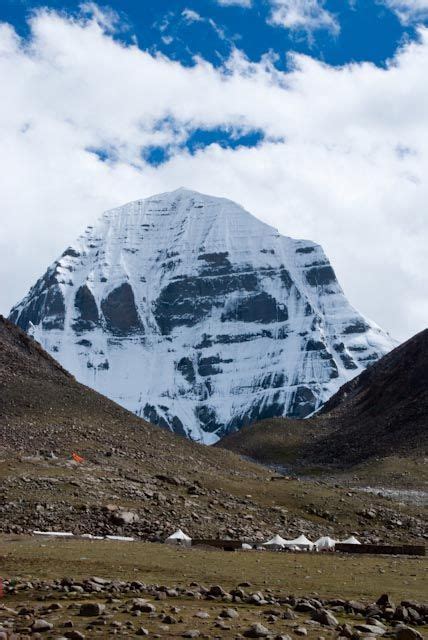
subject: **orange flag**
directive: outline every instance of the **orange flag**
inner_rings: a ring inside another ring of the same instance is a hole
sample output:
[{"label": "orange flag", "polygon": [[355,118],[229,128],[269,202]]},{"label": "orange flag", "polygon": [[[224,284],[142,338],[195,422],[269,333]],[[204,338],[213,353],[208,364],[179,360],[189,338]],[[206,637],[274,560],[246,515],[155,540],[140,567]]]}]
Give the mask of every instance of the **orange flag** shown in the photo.
[{"label": "orange flag", "polygon": [[79,463],[83,463],[84,462],[84,458],[77,454],[78,453],[73,452],[72,455],[73,460]]}]

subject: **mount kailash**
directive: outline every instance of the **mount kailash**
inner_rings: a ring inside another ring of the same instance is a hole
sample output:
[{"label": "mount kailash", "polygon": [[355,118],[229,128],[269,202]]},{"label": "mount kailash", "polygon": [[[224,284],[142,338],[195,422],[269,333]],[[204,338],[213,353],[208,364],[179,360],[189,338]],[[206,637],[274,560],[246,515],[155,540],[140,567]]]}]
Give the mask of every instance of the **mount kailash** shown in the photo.
[{"label": "mount kailash", "polygon": [[344,384],[393,348],[396,343],[374,323],[364,318],[349,304],[321,247],[313,242],[285,237],[229,200],[181,189],[124,205],[107,212],[55,261],[8,317],[30,334],[81,382],[93,388],[151,422],[205,443],[213,443],[221,436],[251,422],[270,416],[307,417]]}]

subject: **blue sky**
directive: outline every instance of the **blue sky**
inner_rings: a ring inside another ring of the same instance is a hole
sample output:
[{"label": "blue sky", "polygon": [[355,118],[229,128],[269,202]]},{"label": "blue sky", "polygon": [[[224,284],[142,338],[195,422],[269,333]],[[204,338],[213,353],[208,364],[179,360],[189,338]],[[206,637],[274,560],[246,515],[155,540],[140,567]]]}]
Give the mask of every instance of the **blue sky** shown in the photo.
[{"label": "blue sky", "polygon": [[286,235],[314,240],[324,247],[352,304],[401,340],[425,326],[428,313],[426,290],[428,223],[428,116],[428,0],[113,0],[109,2],[45,0],[2,0],[0,7],[0,81],[7,92],[0,104],[0,175],[2,179],[0,291],[0,312],[7,313],[55,258],[102,211],[129,201],[182,186],[233,199]]},{"label": "blue sky", "polygon": [[[285,54],[290,50],[309,54],[334,65],[339,65],[353,61],[372,61],[380,65],[392,56],[404,40],[416,38],[415,20],[402,21],[393,7],[397,5],[379,0],[328,0],[320,5],[333,16],[338,26],[337,32],[322,26],[314,30],[308,29],[304,24],[294,29],[285,28],[279,24],[271,24],[269,19],[272,9],[269,0],[254,0],[251,7],[229,5],[224,7],[215,0],[112,0],[107,3],[98,3],[101,8],[110,8],[117,12],[122,21],[122,31],[114,36],[127,41],[136,38],[140,47],[152,51],[159,51],[186,64],[192,64],[195,54],[219,66],[229,55],[233,47],[239,47],[252,61],[257,61],[270,50],[278,55],[277,66],[283,69],[287,63]],[[55,0],[2,0],[0,19],[12,23],[22,35],[28,33],[27,17],[35,8],[46,7],[79,15],[82,2]],[[428,20],[428,4],[425,13],[419,12],[417,23]],[[200,19],[194,19],[186,10],[199,15]],[[408,0],[410,6],[412,2],[418,0]]]}]

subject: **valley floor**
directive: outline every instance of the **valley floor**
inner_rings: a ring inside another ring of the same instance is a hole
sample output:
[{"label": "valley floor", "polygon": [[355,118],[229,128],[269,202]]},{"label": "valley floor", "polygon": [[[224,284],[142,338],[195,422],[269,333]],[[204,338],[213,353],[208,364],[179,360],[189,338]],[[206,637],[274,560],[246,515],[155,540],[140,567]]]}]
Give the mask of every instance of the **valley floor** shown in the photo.
[{"label": "valley floor", "polygon": [[[339,625],[348,623],[351,628],[366,624],[367,613],[351,610],[344,602],[356,600],[367,606],[386,592],[397,605],[402,601],[421,602],[426,596],[426,576],[428,572],[428,558],[356,556],[333,554],[287,554],[271,552],[226,552],[214,550],[175,548],[166,545],[137,542],[132,543],[109,541],[62,540],[20,536],[0,536],[0,574],[6,585],[14,584],[15,588],[0,600],[0,628],[7,623],[15,630],[30,628],[38,618],[54,626],[42,636],[46,638],[75,638],[108,637],[114,634],[133,637],[142,626],[152,638],[199,637],[183,634],[197,630],[202,638],[238,638],[254,624],[262,624],[272,637],[288,634],[297,637],[299,626],[306,629],[308,638],[337,638],[337,627],[316,623],[317,614],[309,607],[302,612],[298,605],[314,597],[333,613]],[[91,618],[79,615],[81,605],[89,602],[102,605]],[[216,596],[207,599],[202,585],[208,589],[213,585],[222,585]],[[245,597],[234,599],[225,595],[242,584]],[[247,597],[256,592],[263,593],[264,603],[249,602]],[[91,575],[106,579],[99,588],[95,582],[87,582]],[[414,625],[415,629],[426,638],[428,625]],[[149,600],[150,606],[134,604],[137,596]],[[386,627],[396,629],[397,621],[387,620]],[[146,585],[166,585],[175,591],[168,592],[163,588]],[[65,621],[71,621],[73,627],[62,627]],[[23,616],[16,613],[23,607],[27,609]],[[237,614],[225,614],[231,607]],[[73,630],[83,635],[67,635]],[[71,576],[60,585],[60,581],[66,576]],[[386,613],[377,616],[385,621]]]}]

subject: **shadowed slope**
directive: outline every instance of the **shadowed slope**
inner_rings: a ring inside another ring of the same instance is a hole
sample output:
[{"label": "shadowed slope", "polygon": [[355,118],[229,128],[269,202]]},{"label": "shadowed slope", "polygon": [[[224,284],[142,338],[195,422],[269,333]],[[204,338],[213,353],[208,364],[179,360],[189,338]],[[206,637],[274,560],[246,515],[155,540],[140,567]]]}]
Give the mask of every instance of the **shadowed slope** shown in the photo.
[{"label": "shadowed slope", "polygon": [[409,457],[421,457],[426,454],[428,446],[428,330],[424,330],[385,356],[379,361],[341,388],[312,419],[301,421],[294,421],[281,418],[264,422],[227,437],[220,442],[222,446],[264,462],[303,462],[307,464],[332,463],[347,465],[359,463],[372,458],[399,455]]}]

